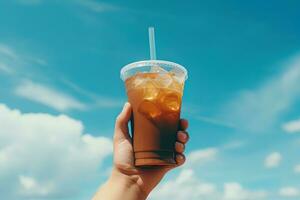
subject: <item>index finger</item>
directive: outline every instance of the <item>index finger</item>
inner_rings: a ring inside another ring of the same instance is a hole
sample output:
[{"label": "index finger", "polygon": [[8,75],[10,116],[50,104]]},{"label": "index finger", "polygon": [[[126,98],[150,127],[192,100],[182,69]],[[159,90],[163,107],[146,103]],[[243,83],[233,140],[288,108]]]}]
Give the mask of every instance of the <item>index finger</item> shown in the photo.
[{"label": "index finger", "polygon": [[188,127],[188,121],[185,119],[180,119],[180,130],[186,130]]}]

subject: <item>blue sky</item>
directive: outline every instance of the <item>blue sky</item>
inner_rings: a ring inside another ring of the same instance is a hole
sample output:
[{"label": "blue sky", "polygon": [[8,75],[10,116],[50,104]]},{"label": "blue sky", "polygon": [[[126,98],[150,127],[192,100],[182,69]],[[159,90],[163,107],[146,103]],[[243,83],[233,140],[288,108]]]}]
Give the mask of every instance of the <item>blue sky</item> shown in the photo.
[{"label": "blue sky", "polygon": [[[149,58],[147,31],[149,26],[155,26],[157,54],[158,58],[179,63],[187,68],[189,76],[185,87],[182,116],[190,120],[189,132],[192,137],[186,149],[187,161],[186,165],[170,173],[153,193],[151,199],[222,199],[226,200],[267,199],[300,199],[300,159],[298,155],[300,148],[300,18],[298,1],[228,1],[150,1],[42,0],[13,0],[0,2],[0,192],[8,199],[47,199],[88,199],[106,178],[111,166],[111,140],[115,118],[126,99],[124,85],[119,76],[120,69],[128,63]],[[178,193],[174,196],[174,187]]]}]

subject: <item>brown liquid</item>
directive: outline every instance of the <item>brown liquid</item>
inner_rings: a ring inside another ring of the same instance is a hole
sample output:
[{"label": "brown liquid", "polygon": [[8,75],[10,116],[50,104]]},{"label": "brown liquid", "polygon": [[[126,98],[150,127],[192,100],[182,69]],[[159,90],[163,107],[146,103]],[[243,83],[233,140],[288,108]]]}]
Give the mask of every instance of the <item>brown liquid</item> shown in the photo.
[{"label": "brown liquid", "polygon": [[126,85],[129,102],[130,102],[133,108],[133,114],[134,118],[133,123],[133,144],[135,156],[135,166],[171,165],[176,164],[174,157],[174,149],[180,116],[181,103],[183,87],[183,83],[180,83],[173,74],[169,73],[160,74],[158,73],[139,73],[126,80]]}]

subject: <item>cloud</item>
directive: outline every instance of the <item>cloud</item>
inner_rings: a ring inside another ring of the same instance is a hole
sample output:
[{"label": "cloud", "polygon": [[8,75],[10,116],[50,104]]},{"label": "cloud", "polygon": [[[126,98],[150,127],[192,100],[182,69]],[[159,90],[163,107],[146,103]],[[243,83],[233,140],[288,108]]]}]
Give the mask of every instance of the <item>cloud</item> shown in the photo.
[{"label": "cloud", "polygon": [[199,115],[199,113],[202,113],[202,110],[200,106],[196,104],[190,103],[184,103],[186,104],[182,105],[182,111],[187,114],[191,116],[190,117],[198,121],[206,123],[213,125],[220,126],[228,128],[235,128],[235,124],[228,122],[225,120],[221,118]]},{"label": "cloud", "polygon": [[263,189],[249,189],[244,187],[238,182],[229,182],[217,183],[205,181],[198,177],[196,169],[198,165],[204,165],[208,163],[217,159],[219,152],[223,150],[239,148],[244,145],[244,142],[239,141],[235,141],[217,148],[210,148],[195,150],[187,155],[187,162],[182,168],[177,175],[167,181],[160,184],[153,192],[150,196],[150,200],[168,199],[181,200],[189,199],[194,200],[202,199],[217,200],[250,200],[254,199],[259,200],[265,200],[270,199],[271,192]]},{"label": "cloud", "polygon": [[194,200],[204,199],[215,200],[250,200],[254,199],[257,200],[261,200],[266,199],[269,195],[267,191],[263,190],[248,190],[242,187],[242,185],[236,182],[232,182],[224,183],[223,191],[215,184],[202,181],[196,176],[195,172],[191,169],[184,169],[180,171],[178,176],[158,186],[153,192],[150,196],[150,200],[170,199],[177,200],[187,200],[185,199]]},{"label": "cloud", "polygon": [[214,118],[202,116],[196,116],[195,119],[203,122],[209,123],[214,125],[221,126],[229,128],[235,128],[235,125],[232,123],[226,122],[226,121]]},{"label": "cloud", "polygon": [[124,100],[109,97],[101,96],[99,95],[83,89],[74,83],[64,78],[60,80],[66,85],[77,93],[84,96],[88,98],[93,102],[91,103],[90,103],[89,107],[96,108],[119,108],[123,106]]},{"label": "cloud", "polygon": [[40,0],[16,0],[16,2],[24,5],[38,5],[42,3],[44,1]]},{"label": "cloud", "polygon": [[[89,101],[89,104],[81,102],[70,95],[64,93],[50,86],[32,81],[31,80],[37,79],[44,79],[45,75],[34,68],[34,66],[42,66],[51,65],[44,59],[17,51],[10,46],[2,43],[0,43],[0,73],[2,72],[9,76],[7,77],[14,82],[20,83],[13,89],[15,94],[19,96],[27,99],[50,107],[60,111],[93,109],[102,108],[118,108],[122,107],[124,100],[98,95],[83,89],[68,80],[62,79],[58,80],[52,77],[56,82],[63,83]],[[23,78],[25,81],[19,82]],[[29,81],[25,79],[27,78],[30,77]]]},{"label": "cloud", "polygon": [[47,65],[48,63],[43,59],[35,56],[29,55],[28,50],[22,52],[17,50],[10,45],[4,44],[5,43],[0,43],[0,71],[4,72],[12,77],[22,77],[31,76],[35,74],[32,69],[34,69],[31,67],[38,66]]},{"label": "cloud", "polygon": [[19,184],[20,186],[19,191],[18,191],[21,196],[28,197],[45,197],[52,194],[51,193],[55,190],[55,185],[51,182],[44,184],[46,183],[41,183],[36,180],[32,177],[20,175],[19,178]]},{"label": "cloud", "polygon": [[1,71],[7,74],[11,74],[14,73],[13,69],[9,67],[9,66],[4,63],[1,63],[0,61],[0,73]]},{"label": "cloud", "polygon": [[89,10],[97,13],[109,11],[114,11],[119,9],[118,7],[110,4],[93,0],[76,0],[77,4],[83,7],[88,9]]},{"label": "cloud", "polygon": [[223,145],[222,148],[224,150],[231,150],[244,147],[246,144],[246,142],[244,141],[238,140],[234,140],[230,142]]},{"label": "cloud", "polygon": [[251,191],[244,189],[239,183],[233,182],[229,182],[231,183],[225,183],[224,186],[224,194],[223,199],[226,200],[249,200],[256,199],[254,200],[264,199],[268,196],[268,192],[264,191],[265,190],[255,191]]},{"label": "cloud", "polygon": [[149,199],[152,200],[168,199],[177,200],[183,200],[187,199],[191,200],[208,199],[212,200],[217,198],[216,186],[213,184],[200,181],[196,176],[193,170],[189,169],[183,169],[175,179],[167,181],[154,190]]},{"label": "cloud", "polygon": [[283,130],[288,133],[300,133],[300,119],[298,120],[296,120],[285,123],[282,127]]},{"label": "cloud", "polygon": [[188,154],[187,159],[186,167],[187,166],[192,166],[201,165],[208,162],[215,160],[217,155],[219,151],[217,148],[206,148],[208,149],[203,149],[195,150]]},{"label": "cloud", "polygon": [[29,6],[35,6],[40,5],[43,3],[49,2],[54,3],[52,2],[59,3],[66,3],[64,2],[74,5],[78,5],[83,8],[87,9],[90,11],[97,13],[112,11],[118,10],[120,8],[116,6],[108,3],[95,0],[81,0],[63,1],[58,1],[36,0],[16,0],[14,1],[22,5]]},{"label": "cloud", "polygon": [[39,65],[44,66],[48,65],[48,62],[47,61],[43,59],[38,57],[29,56],[28,55],[26,59],[30,62],[34,64],[38,64]]},{"label": "cloud", "polygon": [[245,90],[239,93],[237,97],[226,105],[223,112],[224,118],[235,123],[239,128],[254,132],[262,132],[273,126],[280,116],[292,106],[300,96],[300,55],[297,55],[281,66],[285,70],[278,75],[266,80],[262,85],[255,89],[251,90]]},{"label": "cloud", "polygon": [[[73,90],[83,98],[87,100],[89,104],[80,101],[74,97],[50,86],[30,80],[40,79],[44,79],[45,75],[34,68],[34,66],[41,66],[50,65],[45,59],[18,51],[9,45],[0,43],[0,73],[4,73],[12,82],[16,82],[17,86],[12,89],[17,96],[39,103],[60,111],[79,110],[81,111],[89,109],[108,108],[118,108],[122,107],[124,100],[120,99],[103,96],[98,95],[83,89],[71,82],[63,79],[61,80],[56,80],[52,77],[56,82],[63,83]],[[25,81],[19,81],[25,79]]]},{"label": "cloud", "polygon": [[7,45],[0,43],[0,55],[5,56],[11,59],[18,59],[19,57],[13,49]]},{"label": "cloud", "polygon": [[187,161],[178,175],[174,178],[166,182],[161,184],[150,196],[149,200],[170,199],[179,200],[188,199],[192,200],[205,199],[215,200],[219,199],[220,195],[218,192],[215,184],[210,183],[200,180],[196,175],[194,170],[198,165],[203,165],[216,159],[219,150],[216,148],[210,147],[212,148],[201,149],[195,150],[187,155]]},{"label": "cloud", "polygon": [[60,111],[75,110],[84,110],[88,107],[86,105],[77,100],[73,97],[42,84],[26,80],[19,84],[15,89],[15,94],[19,96],[27,99],[50,107]]},{"label": "cloud", "polygon": [[294,171],[296,174],[300,174],[300,164],[299,164],[294,167]]},{"label": "cloud", "polygon": [[82,123],[65,115],[58,115],[56,116],[44,113],[23,113],[18,110],[8,108],[5,104],[0,104],[0,187],[1,197],[4,199],[36,199],[57,197],[56,198],[69,196],[74,197],[84,190],[81,184],[85,184],[98,181],[101,176],[101,166],[104,159],[112,153],[112,142],[109,138],[103,137],[97,137],[84,133],[84,127]]},{"label": "cloud", "polygon": [[300,193],[299,189],[298,189],[294,187],[284,187],[279,190],[279,195],[283,197],[289,198],[300,197]]},{"label": "cloud", "polygon": [[274,152],[270,154],[265,158],[264,166],[267,168],[273,168],[278,167],[280,163],[282,158],[281,154],[277,152]]}]

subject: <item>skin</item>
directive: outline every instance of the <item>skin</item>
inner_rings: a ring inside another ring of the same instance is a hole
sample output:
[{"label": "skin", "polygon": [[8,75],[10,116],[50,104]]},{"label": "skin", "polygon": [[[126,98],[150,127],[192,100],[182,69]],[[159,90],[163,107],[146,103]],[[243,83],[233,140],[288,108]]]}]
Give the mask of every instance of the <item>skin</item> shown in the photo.
[{"label": "skin", "polygon": [[130,103],[125,103],[122,111],[117,118],[115,124],[115,129],[113,142],[114,144],[114,164],[111,175],[104,185],[103,184],[93,198],[93,200],[120,200],[118,199],[127,200],[145,200],[149,194],[158,184],[169,170],[173,169],[181,165],[185,162],[185,157],[183,153],[185,148],[185,145],[189,138],[189,136],[186,130],[188,126],[188,121],[184,119],[180,119],[180,129],[177,133],[177,142],[174,144],[176,153],[176,160],[177,164],[174,166],[160,166],[148,168],[147,169],[134,166],[134,156],[132,142],[129,133],[128,124],[132,114],[132,109]]}]

